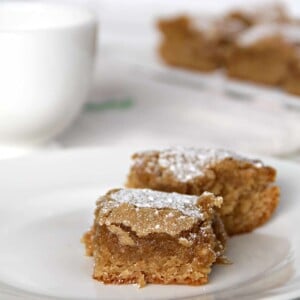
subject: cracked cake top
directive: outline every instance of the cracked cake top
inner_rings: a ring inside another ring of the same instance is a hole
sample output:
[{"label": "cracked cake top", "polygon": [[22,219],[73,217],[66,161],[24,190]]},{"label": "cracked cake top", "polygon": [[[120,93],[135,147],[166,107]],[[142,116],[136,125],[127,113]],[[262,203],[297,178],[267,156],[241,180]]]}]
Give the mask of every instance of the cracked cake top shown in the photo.
[{"label": "cracked cake top", "polygon": [[222,197],[215,197],[212,193],[206,192],[199,196],[191,196],[175,193],[168,193],[156,191],[148,189],[116,189],[110,191],[99,199],[97,203],[97,224],[109,226],[122,225],[126,227],[130,227],[138,236],[145,236],[151,233],[166,233],[174,236],[183,231],[191,229],[197,222],[209,222],[213,212],[213,207],[220,207],[222,203]]}]

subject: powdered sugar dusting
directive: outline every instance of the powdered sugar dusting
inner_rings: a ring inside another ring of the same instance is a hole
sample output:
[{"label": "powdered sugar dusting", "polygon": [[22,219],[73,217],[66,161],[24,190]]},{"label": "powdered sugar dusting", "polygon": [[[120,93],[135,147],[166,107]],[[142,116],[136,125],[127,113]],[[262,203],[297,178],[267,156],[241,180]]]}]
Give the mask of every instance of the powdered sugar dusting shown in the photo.
[{"label": "powdered sugar dusting", "polygon": [[[230,158],[238,160],[246,161],[251,163],[257,167],[261,167],[263,165],[261,161],[257,160],[253,160],[247,159],[233,152],[227,150],[213,149],[201,149],[181,147],[175,147],[158,152],[158,166],[166,171],[171,173],[176,179],[182,182],[186,182],[196,177],[203,176],[206,169],[207,168],[225,159]],[[145,155],[153,153],[154,152],[144,152]],[[152,164],[154,162],[148,162]],[[149,169],[153,168],[151,166]]]},{"label": "powdered sugar dusting", "polygon": [[245,29],[245,24],[239,20],[235,19],[228,19],[224,20],[223,18],[199,16],[200,17],[195,17],[191,19],[191,27],[196,30],[200,31],[206,38],[212,38],[210,39],[219,38],[228,38],[233,37],[240,33],[241,31]]},{"label": "powdered sugar dusting", "polygon": [[293,43],[291,44],[296,44],[300,42],[300,26],[295,24],[260,24],[255,26],[254,26],[249,29],[240,35],[238,39],[238,44],[242,46],[249,46],[263,39],[272,37],[276,36],[280,36],[288,42]]},{"label": "powdered sugar dusting", "polygon": [[127,203],[133,205],[138,208],[140,207],[147,208],[158,208],[156,209],[169,208],[179,210],[183,215],[202,219],[203,215],[200,209],[197,204],[199,197],[195,196],[191,196],[174,193],[168,193],[156,191],[148,189],[121,189],[110,195],[110,198],[121,204],[122,203]]}]

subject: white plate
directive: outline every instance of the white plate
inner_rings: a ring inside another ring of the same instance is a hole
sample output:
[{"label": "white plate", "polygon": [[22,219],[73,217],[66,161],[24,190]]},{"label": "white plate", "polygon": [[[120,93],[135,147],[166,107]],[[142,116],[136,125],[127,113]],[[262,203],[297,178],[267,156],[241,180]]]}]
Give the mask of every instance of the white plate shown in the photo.
[{"label": "white plate", "polygon": [[280,206],[271,221],[253,233],[235,237],[230,240],[228,246],[228,256],[235,263],[229,266],[214,266],[208,285],[198,287],[149,285],[139,290],[135,285],[115,286],[102,284],[91,279],[93,259],[84,256],[84,248],[80,241],[82,234],[92,224],[94,204],[98,196],[109,188],[122,186],[128,169],[131,149],[99,148],[99,149],[53,152],[26,158],[0,162],[0,299],[113,299],[184,299],[188,298],[203,299],[257,299],[261,298],[280,299],[289,299],[300,296],[300,237],[298,230],[300,223],[300,166],[279,160],[266,159],[267,163],[274,165],[278,170],[278,182],[282,189],[282,197]]}]

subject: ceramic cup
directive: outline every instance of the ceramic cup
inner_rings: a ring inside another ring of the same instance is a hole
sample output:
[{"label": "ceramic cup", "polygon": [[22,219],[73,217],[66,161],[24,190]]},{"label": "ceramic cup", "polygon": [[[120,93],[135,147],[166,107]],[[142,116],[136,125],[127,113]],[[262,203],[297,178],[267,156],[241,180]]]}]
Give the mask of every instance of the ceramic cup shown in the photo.
[{"label": "ceramic cup", "polygon": [[80,8],[66,5],[46,3],[39,3],[31,1],[18,2],[14,1],[0,2],[0,147],[21,146],[33,146],[44,142],[52,138],[64,130],[74,119],[78,114],[87,98],[91,82],[94,58],[97,23],[93,14]]}]

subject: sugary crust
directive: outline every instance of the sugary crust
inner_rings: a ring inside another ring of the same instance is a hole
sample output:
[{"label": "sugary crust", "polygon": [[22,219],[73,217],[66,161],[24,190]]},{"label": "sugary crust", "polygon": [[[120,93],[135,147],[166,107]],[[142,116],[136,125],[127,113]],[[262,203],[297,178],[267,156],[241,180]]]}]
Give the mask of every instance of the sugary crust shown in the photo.
[{"label": "sugary crust", "polygon": [[[133,162],[127,180],[126,186],[130,188],[149,188],[155,190],[180,193],[190,195],[199,195],[213,187],[215,182],[217,181],[217,171],[226,171],[229,178],[234,174],[237,181],[239,176],[233,172],[239,171],[243,171],[243,175],[245,179],[255,181],[262,184],[272,182],[276,179],[276,171],[273,167],[263,165],[255,166],[254,161],[242,160],[231,157],[225,158],[212,164],[203,167],[199,176],[192,177],[188,180],[179,180],[166,168],[159,165],[160,153],[164,151],[147,151],[133,154],[132,158]],[[215,188],[212,193],[217,192]]]},{"label": "sugary crust", "polygon": [[[137,156],[133,156],[134,162],[129,173],[127,183],[127,187],[144,188],[149,188],[169,192],[174,191],[185,194],[198,195],[205,191],[209,191],[215,194],[223,196],[223,204],[219,211],[227,231],[229,235],[252,231],[252,230],[266,222],[271,216],[278,204],[279,200],[279,188],[272,185],[276,177],[276,170],[268,166],[263,166],[257,167],[251,162],[239,160],[231,158],[227,158],[212,165],[205,167],[202,175],[194,177],[187,181],[181,181],[172,176],[163,168],[159,166],[156,153],[148,153],[140,160],[140,153],[138,163],[135,163]],[[149,163],[153,167],[149,168]]]}]

